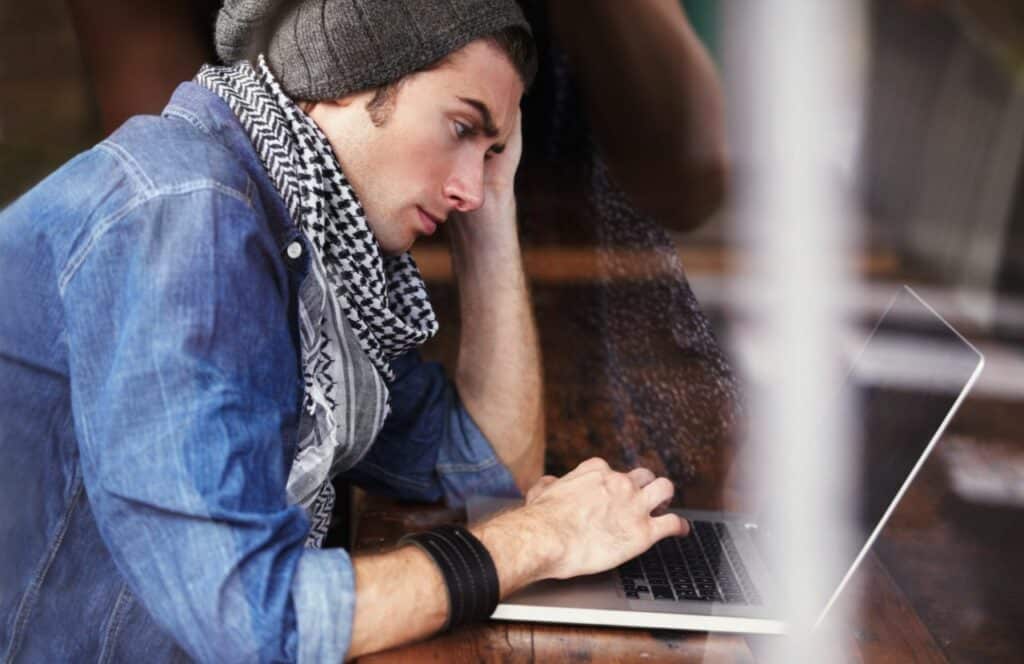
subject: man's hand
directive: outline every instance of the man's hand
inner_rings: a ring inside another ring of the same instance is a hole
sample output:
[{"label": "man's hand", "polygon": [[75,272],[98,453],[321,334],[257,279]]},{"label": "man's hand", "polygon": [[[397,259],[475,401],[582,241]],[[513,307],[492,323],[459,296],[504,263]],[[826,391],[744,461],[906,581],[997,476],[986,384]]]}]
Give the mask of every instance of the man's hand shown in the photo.
[{"label": "man's hand", "polygon": [[638,468],[626,473],[613,471],[603,459],[591,458],[560,479],[545,475],[528,492],[524,510],[537,516],[557,533],[565,549],[552,564],[549,574],[554,578],[564,578],[603,571],[641,554],[663,537],[688,535],[689,524],[673,513],[657,514],[671,500],[675,488],[667,478],[656,478],[652,472],[644,468]]},{"label": "man's hand", "polygon": [[523,142],[522,137],[522,110],[517,113],[514,127],[503,151],[490,157],[485,165],[484,178],[485,204],[475,213],[480,213],[488,208],[488,200],[494,205],[494,210],[501,210],[509,203],[514,201],[514,186],[515,176],[521,159]]},{"label": "man's hand", "polygon": [[[503,151],[488,157],[484,166],[483,179],[483,204],[478,209],[468,212],[453,212],[451,216],[451,232],[458,237],[459,242],[475,242],[486,241],[489,236],[497,234],[494,240],[508,239],[510,234],[514,239],[516,232],[515,177],[522,154],[522,113],[520,109],[516,116],[515,124]],[[473,248],[486,251],[487,246]],[[518,251],[518,242],[514,244]]]},{"label": "man's hand", "polygon": [[562,579],[605,571],[641,554],[663,537],[688,535],[690,525],[674,513],[658,514],[670,501],[675,490],[667,478],[658,478],[648,469],[638,468],[626,473],[613,471],[603,459],[591,458],[561,478],[544,476],[529,490],[524,507],[504,512],[471,528],[491,553],[498,568],[503,597],[528,583],[549,578]]},{"label": "man's hand", "polygon": [[[675,514],[651,515],[662,505],[667,504],[673,494],[672,484],[665,478],[657,478],[647,469],[639,468],[627,473],[614,472],[603,459],[594,458],[584,462],[562,478],[544,476],[529,490],[525,506],[506,511],[469,528],[490,552],[498,572],[502,599],[526,585],[547,578],[565,578],[604,571],[641,554],[661,538],[689,533],[689,524]],[[436,565],[421,550],[408,546],[388,553],[355,557],[356,610],[349,658],[387,648],[433,633],[444,624],[448,609],[443,579]]]}]

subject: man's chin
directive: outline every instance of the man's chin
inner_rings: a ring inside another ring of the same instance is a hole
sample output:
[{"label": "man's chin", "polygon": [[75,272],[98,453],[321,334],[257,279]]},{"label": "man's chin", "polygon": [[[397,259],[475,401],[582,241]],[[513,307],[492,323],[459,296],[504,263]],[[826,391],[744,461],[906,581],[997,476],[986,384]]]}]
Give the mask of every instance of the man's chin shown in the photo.
[{"label": "man's chin", "polygon": [[379,244],[381,251],[384,256],[398,256],[407,252],[411,249],[415,242],[415,237],[399,241],[398,240]]}]

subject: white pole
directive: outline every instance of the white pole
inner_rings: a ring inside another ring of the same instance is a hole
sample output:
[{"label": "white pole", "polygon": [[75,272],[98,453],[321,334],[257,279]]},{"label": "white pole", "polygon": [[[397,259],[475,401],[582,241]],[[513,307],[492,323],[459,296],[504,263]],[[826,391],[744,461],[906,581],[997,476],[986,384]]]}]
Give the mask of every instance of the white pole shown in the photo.
[{"label": "white pole", "polygon": [[849,250],[854,237],[848,163],[851,131],[855,135],[862,103],[857,74],[865,43],[862,4],[853,0],[760,0],[727,3],[726,33],[730,118],[736,143],[738,181],[734,236],[737,245],[750,250],[751,262],[737,274],[738,301],[749,303],[736,330],[738,348],[749,349],[751,365],[764,369],[754,377],[748,444],[755,458],[754,494],[779,510],[773,523],[790,637],[776,641],[767,655],[776,662],[842,662],[835,635],[827,626],[842,617],[834,615],[819,630],[813,627],[833,586],[839,558],[820,538],[831,524],[846,523],[851,516],[847,486],[855,476],[845,404],[838,399],[845,377],[840,349],[847,304],[853,301]]}]

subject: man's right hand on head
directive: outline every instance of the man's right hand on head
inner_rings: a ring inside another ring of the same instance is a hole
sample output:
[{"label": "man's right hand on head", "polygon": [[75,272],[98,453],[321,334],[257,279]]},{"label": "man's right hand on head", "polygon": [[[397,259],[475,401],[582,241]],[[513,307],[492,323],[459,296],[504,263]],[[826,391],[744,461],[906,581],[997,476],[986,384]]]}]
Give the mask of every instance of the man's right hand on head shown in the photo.
[{"label": "man's right hand on head", "polygon": [[674,492],[673,484],[666,478],[657,478],[649,469],[637,468],[627,473],[616,472],[601,458],[591,458],[563,477],[544,476],[528,491],[523,512],[544,526],[539,532],[546,532],[560,545],[549,550],[554,552],[545,572],[545,577],[561,579],[604,571],[641,554],[662,538],[669,536],[681,536],[689,533],[689,523],[674,513],[657,514],[659,510],[668,504]]}]

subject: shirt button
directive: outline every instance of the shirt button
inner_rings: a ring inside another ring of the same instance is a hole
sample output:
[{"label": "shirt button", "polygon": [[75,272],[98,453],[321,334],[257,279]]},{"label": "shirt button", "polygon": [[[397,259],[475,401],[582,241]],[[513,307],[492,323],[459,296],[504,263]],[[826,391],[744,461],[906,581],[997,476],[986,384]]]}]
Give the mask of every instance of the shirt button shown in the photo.
[{"label": "shirt button", "polygon": [[302,254],[303,250],[301,243],[299,241],[295,241],[288,245],[286,251],[287,255],[290,259],[295,260],[299,258]]}]

